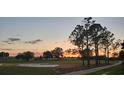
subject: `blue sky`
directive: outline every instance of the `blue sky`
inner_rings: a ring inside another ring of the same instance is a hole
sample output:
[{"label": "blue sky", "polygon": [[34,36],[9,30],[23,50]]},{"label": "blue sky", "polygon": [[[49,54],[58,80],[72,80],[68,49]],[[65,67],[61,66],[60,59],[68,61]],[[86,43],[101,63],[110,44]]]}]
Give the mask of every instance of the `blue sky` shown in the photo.
[{"label": "blue sky", "polygon": [[[64,48],[64,49],[71,48],[72,46],[67,40],[69,35],[74,28],[77,24],[81,24],[81,22],[83,19],[83,17],[36,17],[31,18],[29,17],[21,17],[23,18],[15,17],[9,17],[11,18],[6,17],[4,18],[0,17],[0,45],[1,51],[4,49],[8,51],[10,51],[9,49],[13,49],[13,51],[11,50],[11,52],[16,51],[19,52],[27,50],[38,51],[50,50],[57,46]],[[102,25],[107,27],[110,31],[114,33],[116,38],[124,39],[123,35],[124,25],[124,18],[118,17],[95,17],[92,19],[96,20],[97,23],[101,23]],[[4,44],[6,43],[2,41],[7,41],[8,39],[9,38],[18,38],[21,40],[18,42],[15,41],[13,44]],[[23,43],[26,42],[30,42],[32,41],[38,41],[38,43],[34,44]]]},{"label": "blue sky", "polygon": [[78,22],[79,24],[81,20],[78,18],[0,18],[0,30],[1,28],[0,35],[1,33],[2,37],[0,37],[0,39],[7,39],[5,38],[16,36],[16,35],[21,36],[21,38],[25,40],[29,40],[37,38],[41,38],[47,40],[59,40],[67,37],[65,36],[69,34],[67,33],[70,33],[70,29],[72,31],[74,27]]}]

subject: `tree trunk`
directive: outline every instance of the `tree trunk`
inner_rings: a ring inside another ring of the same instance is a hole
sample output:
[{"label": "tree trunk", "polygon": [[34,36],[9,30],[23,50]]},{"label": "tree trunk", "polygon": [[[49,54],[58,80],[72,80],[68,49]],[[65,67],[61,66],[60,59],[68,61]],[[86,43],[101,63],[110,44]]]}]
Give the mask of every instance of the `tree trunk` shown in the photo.
[{"label": "tree trunk", "polygon": [[99,52],[99,48],[97,44],[97,51],[98,55],[97,53],[98,57],[98,64],[100,64]]},{"label": "tree trunk", "polygon": [[83,51],[84,46],[82,44],[82,54],[81,52],[82,60],[82,65],[84,66],[85,65],[84,60],[84,55],[83,57],[84,53],[83,54],[84,49]]},{"label": "tree trunk", "polygon": [[88,39],[88,35],[87,38],[87,62],[88,64],[86,65],[90,65],[90,60],[89,55],[89,51],[88,48],[89,50],[89,46],[88,43],[89,45]]},{"label": "tree trunk", "polygon": [[107,48],[105,48],[105,55],[104,53],[105,59],[105,65],[107,62],[107,55],[106,57]]},{"label": "tree trunk", "polygon": [[109,48],[107,48],[107,62],[109,65]]},{"label": "tree trunk", "polygon": [[84,59],[82,56],[82,65],[85,66]]},{"label": "tree trunk", "polygon": [[95,45],[95,53],[96,65],[98,65],[98,47],[96,43]]}]

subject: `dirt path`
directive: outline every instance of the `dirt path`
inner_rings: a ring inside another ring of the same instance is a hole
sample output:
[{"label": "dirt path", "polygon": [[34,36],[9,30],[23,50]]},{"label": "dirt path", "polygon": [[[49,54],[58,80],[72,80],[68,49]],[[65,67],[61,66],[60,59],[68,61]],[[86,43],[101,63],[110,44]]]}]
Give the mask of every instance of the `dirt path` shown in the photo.
[{"label": "dirt path", "polygon": [[118,63],[106,66],[94,68],[86,70],[82,70],[68,73],[64,74],[66,75],[78,75],[87,74],[98,71],[104,69],[105,69],[119,65],[123,62],[121,61],[118,62]]}]

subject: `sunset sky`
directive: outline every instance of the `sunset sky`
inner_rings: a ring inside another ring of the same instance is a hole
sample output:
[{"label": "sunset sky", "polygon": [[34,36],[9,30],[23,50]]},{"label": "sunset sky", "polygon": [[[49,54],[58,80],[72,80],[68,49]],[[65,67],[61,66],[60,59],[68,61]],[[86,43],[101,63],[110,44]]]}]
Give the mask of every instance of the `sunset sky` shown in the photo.
[{"label": "sunset sky", "polygon": [[[34,18],[29,17],[25,18],[27,17],[19,18],[13,17],[7,18],[9,17],[2,18],[1,16],[0,21],[0,51],[4,51],[8,52],[12,55],[14,55],[17,53],[27,51],[31,51],[37,53],[35,54],[40,54],[44,51],[47,50],[51,50],[55,48],[56,47],[61,47],[65,50],[69,48],[73,48],[76,46],[74,46],[68,41],[68,37],[73,30],[74,28],[77,24],[81,24],[81,22],[83,19],[83,17],[38,17],[40,18],[32,17]],[[124,18],[116,17],[99,17],[95,18],[95,17],[92,19],[96,20],[97,23],[101,23],[102,25],[107,27],[108,29],[109,30],[114,33],[116,38],[119,39],[124,39],[123,32],[124,34]]]}]

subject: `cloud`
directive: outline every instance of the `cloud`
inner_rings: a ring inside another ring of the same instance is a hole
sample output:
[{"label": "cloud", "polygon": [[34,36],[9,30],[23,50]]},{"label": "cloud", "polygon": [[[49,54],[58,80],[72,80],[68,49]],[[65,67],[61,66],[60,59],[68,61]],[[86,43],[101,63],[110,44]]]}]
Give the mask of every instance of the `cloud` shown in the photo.
[{"label": "cloud", "polygon": [[8,41],[15,42],[16,41],[20,41],[22,39],[18,38],[8,38]]},{"label": "cloud", "polygon": [[7,48],[0,48],[0,50],[6,51],[10,51],[15,49]]},{"label": "cloud", "polygon": [[58,44],[58,42],[55,42],[55,44]]},{"label": "cloud", "polygon": [[6,40],[1,42],[3,42],[7,44],[14,44],[14,42],[17,42],[22,40],[19,38],[9,38]]},{"label": "cloud", "polygon": [[[19,38],[9,38],[6,40],[1,42],[8,44],[15,44],[16,42],[20,42],[22,40]],[[40,39],[35,39],[37,40],[28,41],[24,41],[24,43],[29,44],[34,44],[44,41]]]},{"label": "cloud", "polygon": [[1,41],[7,44],[14,44],[12,42],[8,41]]},{"label": "cloud", "polygon": [[34,44],[44,41],[40,39],[36,39],[36,40],[29,41],[25,41],[25,43],[30,44]]}]

